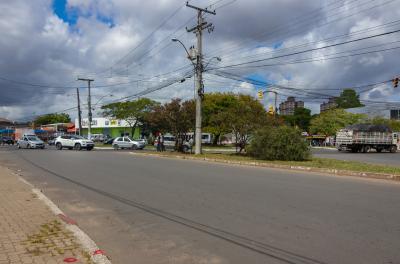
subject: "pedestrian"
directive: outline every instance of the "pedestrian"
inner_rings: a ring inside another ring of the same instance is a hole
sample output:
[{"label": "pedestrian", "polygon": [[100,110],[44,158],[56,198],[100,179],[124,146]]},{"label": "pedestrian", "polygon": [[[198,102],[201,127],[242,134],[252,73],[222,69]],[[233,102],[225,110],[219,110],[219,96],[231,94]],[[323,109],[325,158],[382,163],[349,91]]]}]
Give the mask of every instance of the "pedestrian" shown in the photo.
[{"label": "pedestrian", "polygon": [[163,134],[160,135],[161,148],[161,152],[164,152],[165,151],[164,138]]},{"label": "pedestrian", "polygon": [[161,150],[161,138],[160,133],[157,137],[157,152],[160,152]]}]

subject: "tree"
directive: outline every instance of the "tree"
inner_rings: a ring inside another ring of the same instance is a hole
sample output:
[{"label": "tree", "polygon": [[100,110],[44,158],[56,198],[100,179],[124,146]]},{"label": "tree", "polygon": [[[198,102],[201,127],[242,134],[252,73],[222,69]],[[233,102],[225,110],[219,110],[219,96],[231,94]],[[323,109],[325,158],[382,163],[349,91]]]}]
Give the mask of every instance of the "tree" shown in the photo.
[{"label": "tree", "polygon": [[310,127],[310,132],[313,134],[321,134],[329,136],[335,135],[337,131],[349,125],[359,123],[367,117],[363,114],[355,114],[347,112],[343,109],[333,109],[322,113],[311,120]]},{"label": "tree", "polygon": [[288,124],[292,126],[298,127],[304,131],[308,131],[312,117],[311,114],[311,110],[306,108],[296,108],[293,115],[287,115],[283,117]]},{"label": "tree", "polygon": [[248,95],[239,94],[236,98],[236,102],[231,106],[227,109],[227,113],[225,121],[229,128],[235,136],[235,140],[237,151],[242,152],[245,148],[248,143],[250,136],[258,129],[267,124],[268,120],[268,116],[263,106],[259,101]]},{"label": "tree", "polygon": [[131,134],[133,138],[135,130],[138,124],[143,124],[146,116],[158,103],[150,99],[146,98],[141,98],[135,101],[119,102],[113,103],[102,106],[103,112],[103,116],[113,117],[113,118],[125,120],[129,125],[131,129]]},{"label": "tree", "polygon": [[301,131],[296,128],[285,126],[274,127],[266,126],[255,133],[248,150],[248,154],[256,158],[267,160],[282,160],[301,161],[309,159],[311,155],[307,143],[301,135]]},{"label": "tree", "polygon": [[399,132],[400,130],[400,121],[395,120],[387,119],[383,117],[375,117],[367,121],[375,125],[386,125],[391,128],[392,131]]},{"label": "tree", "polygon": [[67,123],[71,122],[70,116],[66,113],[59,113],[61,114],[55,113],[51,113],[53,114],[49,114],[43,115],[38,117],[33,121],[35,126],[44,125],[58,123]]},{"label": "tree", "polygon": [[340,108],[345,109],[359,107],[365,106],[360,102],[359,97],[359,95],[357,95],[356,91],[352,89],[344,89],[341,94],[338,98],[336,98],[337,107]]},{"label": "tree", "polygon": [[182,102],[182,100],[177,98],[172,100],[164,105],[157,106],[147,115],[145,120],[154,133],[156,132],[160,132],[164,133],[169,132],[175,136],[176,140],[175,148],[178,150],[182,150],[182,141],[179,139],[182,139],[184,135],[190,131],[194,130],[195,120],[195,104],[194,100],[191,100]]},{"label": "tree", "polygon": [[237,99],[235,95],[231,93],[210,93],[205,95],[203,103],[203,124],[204,130],[214,135],[213,141],[213,145],[216,145],[223,134],[231,133],[230,127],[227,125],[226,120],[229,113],[229,109],[233,107],[237,103]]}]

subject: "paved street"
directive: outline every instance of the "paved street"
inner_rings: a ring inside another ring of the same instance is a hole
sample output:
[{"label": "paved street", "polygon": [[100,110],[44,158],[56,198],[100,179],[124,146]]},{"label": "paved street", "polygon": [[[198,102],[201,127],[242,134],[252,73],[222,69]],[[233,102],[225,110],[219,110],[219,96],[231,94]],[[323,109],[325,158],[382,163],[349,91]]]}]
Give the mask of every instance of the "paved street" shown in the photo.
[{"label": "paved street", "polygon": [[137,156],[128,152],[100,151],[12,150],[3,147],[0,151],[0,162],[14,169],[20,169],[26,179],[42,188],[46,194],[69,215],[78,221],[79,226],[110,256],[113,263],[400,263],[400,254],[398,247],[400,240],[400,184],[393,182],[301,173],[290,171],[248,167],[231,166],[201,162]]},{"label": "paved street", "polygon": [[383,152],[381,153],[372,152],[368,153],[362,153],[340,152],[335,149],[329,149],[315,148],[311,150],[315,157],[327,158],[343,160],[356,161],[371,163],[385,165],[395,166],[400,167],[400,151],[396,153]]}]

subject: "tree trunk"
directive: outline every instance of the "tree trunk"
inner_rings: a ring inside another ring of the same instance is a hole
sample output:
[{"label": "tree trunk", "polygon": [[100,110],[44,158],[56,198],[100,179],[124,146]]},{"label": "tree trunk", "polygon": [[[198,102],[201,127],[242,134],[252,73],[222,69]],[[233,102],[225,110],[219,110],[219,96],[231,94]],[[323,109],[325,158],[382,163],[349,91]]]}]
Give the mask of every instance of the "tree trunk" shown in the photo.
[{"label": "tree trunk", "polygon": [[215,146],[219,144],[218,143],[221,133],[216,134],[214,136],[213,143],[211,143]]}]

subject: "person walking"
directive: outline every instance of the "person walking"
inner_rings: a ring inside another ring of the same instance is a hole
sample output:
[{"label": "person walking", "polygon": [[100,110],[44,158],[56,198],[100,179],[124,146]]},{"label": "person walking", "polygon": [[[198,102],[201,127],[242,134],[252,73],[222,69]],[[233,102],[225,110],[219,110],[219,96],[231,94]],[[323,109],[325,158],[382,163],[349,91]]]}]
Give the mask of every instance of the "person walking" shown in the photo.
[{"label": "person walking", "polygon": [[165,151],[164,138],[163,134],[160,135],[161,148],[161,152],[164,152]]},{"label": "person walking", "polygon": [[158,134],[157,139],[157,152],[160,152],[161,150],[161,138],[160,134]]}]

